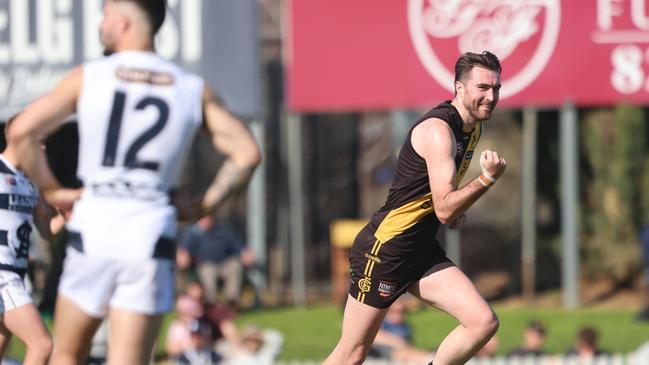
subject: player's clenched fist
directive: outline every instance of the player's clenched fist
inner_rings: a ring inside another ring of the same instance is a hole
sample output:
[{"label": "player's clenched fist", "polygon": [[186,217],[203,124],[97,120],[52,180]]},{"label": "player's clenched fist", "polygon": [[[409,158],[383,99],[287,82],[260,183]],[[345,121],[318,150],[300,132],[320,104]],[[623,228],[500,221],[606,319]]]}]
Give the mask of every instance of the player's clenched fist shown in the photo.
[{"label": "player's clenched fist", "polygon": [[504,172],[506,167],[506,163],[505,159],[500,156],[496,151],[491,151],[489,148],[481,153],[480,160],[480,164],[482,171],[482,175],[480,176],[480,180],[484,185],[488,186],[493,185],[496,181]]}]

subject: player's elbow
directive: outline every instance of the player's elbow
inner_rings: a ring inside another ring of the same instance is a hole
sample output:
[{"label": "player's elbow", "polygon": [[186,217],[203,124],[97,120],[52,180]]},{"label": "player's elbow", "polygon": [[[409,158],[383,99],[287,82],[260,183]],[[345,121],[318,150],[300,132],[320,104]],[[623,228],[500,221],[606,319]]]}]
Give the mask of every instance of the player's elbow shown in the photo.
[{"label": "player's elbow", "polygon": [[441,210],[437,210],[436,208],[435,213],[436,215],[441,224],[448,224],[453,218],[451,212],[446,211],[439,209]]},{"label": "player's elbow", "polygon": [[253,170],[261,163],[262,159],[261,153],[257,144],[256,143],[244,150],[243,149],[239,160],[241,165],[248,169]]},{"label": "player's elbow", "polygon": [[262,160],[261,152],[260,152],[258,147],[257,147],[250,153],[247,160],[249,167],[254,168],[261,164]]}]

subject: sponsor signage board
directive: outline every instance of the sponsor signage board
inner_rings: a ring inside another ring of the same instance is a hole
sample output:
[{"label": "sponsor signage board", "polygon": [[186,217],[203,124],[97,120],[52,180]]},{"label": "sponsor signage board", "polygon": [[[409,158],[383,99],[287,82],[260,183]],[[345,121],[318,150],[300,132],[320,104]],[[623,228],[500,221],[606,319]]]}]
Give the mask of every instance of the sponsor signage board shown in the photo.
[{"label": "sponsor signage board", "polygon": [[[99,41],[98,28],[102,15],[104,0],[2,0],[0,4],[0,120],[4,120],[18,111],[38,96],[51,89],[65,73],[81,62],[99,57],[102,53],[102,47]],[[243,116],[257,116],[260,109],[258,52],[256,0],[168,0],[168,16],[156,39],[156,49],[159,54],[204,77],[223,97],[230,108]]]},{"label": "sponsor signage board", "polygon": [[455,61],[461,52],[489,50],[498,55],[503,65],[501,99],[501,105],[515,107],[526,106],[555,107],[569,100],[579,105],[603,105],[621,102],[645,103],[649,98],[649,0],[604,0],[582,1],[556,0],[333,0],[323,1],[291,0],[288,9],[290,21],[286,57],[289,108],[296,111],[337,110],[365,110],[427,106],[452,97]]}]

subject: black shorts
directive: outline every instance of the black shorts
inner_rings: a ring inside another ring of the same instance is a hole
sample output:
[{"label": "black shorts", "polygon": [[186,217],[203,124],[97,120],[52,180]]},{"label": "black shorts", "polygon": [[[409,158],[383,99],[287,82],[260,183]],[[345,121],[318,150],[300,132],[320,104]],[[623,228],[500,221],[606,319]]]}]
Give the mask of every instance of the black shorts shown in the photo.
[{"label": "black shorts", "polygon": [[349,294],[357,300],[376,308],[387,308],[402,294],[406,291],[410,284],[433,273],[454,265],[434,237],[428,235],[420,237],[414,237],[407,235],[397,236],[386,242],[381,242],[374,237],[374,233],[367,225],[356,237],[350,253],[350,285]]}]

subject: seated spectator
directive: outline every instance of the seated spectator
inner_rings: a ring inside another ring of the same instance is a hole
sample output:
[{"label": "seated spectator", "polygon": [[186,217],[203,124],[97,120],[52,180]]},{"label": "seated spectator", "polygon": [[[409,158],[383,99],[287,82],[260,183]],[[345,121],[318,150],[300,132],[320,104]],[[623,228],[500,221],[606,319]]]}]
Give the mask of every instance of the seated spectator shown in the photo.
[{"label": "seated spectator", "polygon": [[523,339],[523,345],[509,352],[508,356],[528,357],[529,356],[537,357],[545,354],[543,348],[545,340],[546,331],[545,328],[541,322],[534,320],[529,323],[524,332]]},{"label": "seated spectator", "polygon": [[195,299],[186,294],[179,296],[176,302],[176,318],[171,323],[168,329],[166,338],[165,349],[169,357],[175,359],[183,352],[183,350],[189,347],[191,343],[191,335],[189,329],[189,324],[194,320],[203,316],[204,313],[201,304]]},{"label": "seated spectator", "polygon": [[499,347],[499,339],[497,335],[494,335],[475,355],[475,357],[480,358],[486,358],[495,356]]},{"label": "seated spectator", "polygon": [[175,360],[175,365],[213,365],[222,364],[222,358],[214,350],[214,343],[211,324],[206,319],[193,319],[188,323],[187,327],[190,334],[190,340],[188,345]]},{"label": "seated spectator", "polygon": [[186,290],[186,295],[192,298],[202,306],[202,315],[209,321],[213,328],[213,340],[218,344],[224,341],[228,343],[228,347],[235,347],[239,346],[239,336],[235,322],[236,312],[227,305],[220,303],[211,303],[206,300],[204,289],[200,282],[193,281],[188,284]]},{"label": "seated spectator", "polygon": [[432,352],[423,350],[416,348],[412,345],[412,328],[406,321],[406,317],[408,310],[405,299],[398,299],[390,307],[376,337],[372,348],[367,356],[399,362],[408,363],[425,363],[430,362],[434,355]]},{"label": "seated spectator", "polygon": [[[177,264],[179,269],[185,269],[193,263],[199,279],[203,286],[207,300],[212,303],[217,302],[221,293],[227,303],[235,307],[238,303],[240,295],[243,277],[244,267],[250,267],[254,262],[254,254],[248,249],[230,226],[216,222],[212,215],[204,217],[188,228],[181,237],[177,253]],[[219,282],[223,282],[222,294],[219,287]]]},{"label": "seated spectator", "polygon": [[281,352],[284,340],[282,335],[278,331],[268,329],[264,330],[255,326],[249,326],[244,328],[241,334],[241,342],[239,347],[230,351],[230,354],[225,363],[229,365],[274,365]]},{"label": "seated spectator", "polygon": [[598,344],[598,332],[594,328],[590,327],[583,327],[578,331],[576,342],[574,347],[567,352],[567,355],[576,356],[581,359],[590,359],[596,356],[603,355],[607,353],[599,349]]}]

